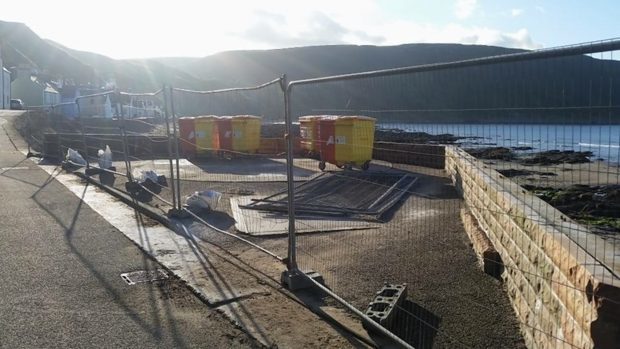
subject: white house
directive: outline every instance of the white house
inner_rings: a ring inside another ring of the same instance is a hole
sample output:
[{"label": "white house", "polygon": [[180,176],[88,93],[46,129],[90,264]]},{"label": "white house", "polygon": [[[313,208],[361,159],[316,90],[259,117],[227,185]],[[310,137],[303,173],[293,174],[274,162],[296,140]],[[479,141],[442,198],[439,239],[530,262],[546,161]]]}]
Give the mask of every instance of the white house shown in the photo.
[{"label": "white house", "polygon": [[11,73],[7,68],[2,67],[2,75],[0,78],[0,95],[2,99],[0,102],[0,109],[10,109],[11,91]]},{"label": "white house", "polygon": [[63,83],[61,90],[61,103],[63,103],[59,111],[62,115],[68,118],[73,118],[77,117],[78,113],[78,109],[75,102],[78,97],[95,94],[101,92],[101,89],[96,89],[90,86],[78,86],[70,84]]},{"label": "white house", "polygon": [[0,109],[10,109],[11,89],[11,75],[10,71],[4,68],[2,58],[2,52],[0,46]]},{"label": "white house", "polygon": [[22,100],[25,106],[49,106],[60,103],[61,99],[60,94],[53,86],[46,82],[38,80],[35,74],[33,76],[33,69],[29,67],[18,67],[17,75],[11,84],[11,89],[13,98],[17,98]]},{"label": "white house", "polygon": [[162,115],[162,111],[160,107],[161,101],[159,100],[159,96],[151,97],[153,96],[131,96],[128,101],[123,101],[122,106],[123,115],[129,119],[135,118],[154,117],[159,117]]},{"label": "white house", "polygon": [[86,96],[82,98],[77,99],[78,112],[80,117],[97,117],[112,118],[114,115],[113,105],[109,94],[101,95],[90,96]]}]

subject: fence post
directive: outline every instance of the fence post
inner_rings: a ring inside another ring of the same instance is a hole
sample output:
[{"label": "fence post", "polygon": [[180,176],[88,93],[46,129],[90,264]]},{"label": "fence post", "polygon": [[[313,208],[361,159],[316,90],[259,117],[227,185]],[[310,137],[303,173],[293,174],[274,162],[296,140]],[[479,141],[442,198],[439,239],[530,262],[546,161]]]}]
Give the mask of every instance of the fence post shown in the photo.
[{"label": "fence post", "polygon": [[287,159],[286,164],[288,200],[288,239],[289,243],[288,247],[287,266],[289,270],[297,270],[296,251],[295,211],[294,202],[294,137],[292,134],[292,119],[290,101],[291,90],[287,85],[287,80],[285,74],[282,78],[282,85],[284,92],[285,122],[285,135],[287,143]]},{"label": "fence post", "polygon": [[115,93],[117,100],[116,107],[118,116],[120,121],[119,126],[121,134],[121,138],[124,156],[124,160],[126,168],[126,173],[128,182],[134,182],[131,166],[131,163],[128,157],[127,135],[125,128],[125,119],[123,110],[122,105],[122,94],[117,90]]},{"label": "fence post", "polygon": [[170,131],[170,115],[166,85],[164,84],[162,89],[164,104],[164,113],[166,129],[166,134],[168,141],[168,158],[169,162],[170,174],[171,187],[173,199],[173,208],[169,214],[175,212],[177,207],[176,196],[176,192],[174,182],[174,171],[172,145],[172,141]]},{"label": "fence post", "polygon": [[[169,91],[170,107],[171,114],[172,118],[173,131],[175,159],[176,161],[176,176],[177,184],[176,193],[177,197],[176,202],[178,207],[177,208],[179,215],[182,211],[181,196],[180,182],[179,155],[179,137],[177,131],[177,119],[174,106],[174,95],[172,86],[168,86]],[[172,185],[174,188],[174,181],[172,181]],[[174,190],[173,193],[174,196]]]},{"label": "fence post", "polygon": [[[287,184],[287,189],[288,231],[288,249],[286,261],[287,269],[281,273],[281,283],[287,286],[289,290],[295,290],[312,287],[313,283],[304,273],[298,269],[296,254],[296,234],[294,196],[295,192],[294,183],[294,138],[292,124],[291,93],[291,86],[287,82],[286,74],[281,77],[281,87],[284,93],[285,123],[285,137],[287,144],[287,158],[286,162]],[[322,280],[321,276],[315,273],[309,272],[318,279]]]},{"label": "fence post", "polygon": [[[75,101],[77,108],[77,117],[79,121],[81,136],[82,134],[82,140],[84,148],[83,151],[84,151],[83,158],[85,159],[86,163],[86,168],[90,168],[90,163],[88,153],[88,148],[86,140],[86,136],[84,132],[84,128],[80,105],[79,103],[79,99],[76,98]],[[61,147],[62,149],[62,144]]]},{"label": "fence post", "polygon": [[[27,145],[28,149],[27,156],[29,158],[33,156],[31,145],[32,139],[32,133],[31,116],[31,112],[29,109],[26,113],[26,118],[27,128],[26,126],[27,132],[27,138],[26,136],[27,141]],[[43,151],[41,148],[41,153],[43,153]]]}]

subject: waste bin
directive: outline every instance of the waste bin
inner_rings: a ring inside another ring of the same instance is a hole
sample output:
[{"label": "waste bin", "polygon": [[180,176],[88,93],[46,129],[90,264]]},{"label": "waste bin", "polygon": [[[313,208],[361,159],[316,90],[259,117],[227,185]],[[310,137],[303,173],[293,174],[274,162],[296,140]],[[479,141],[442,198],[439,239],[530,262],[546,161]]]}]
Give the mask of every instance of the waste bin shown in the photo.
[{"label": "waste bin", "polygon": [[194,119],[195,136],[196,154],[200,156],[211,155],[217,148],[216,138],[217,132],[217,123],[218,118],[215,116],[199,116]]},{"label": "waste bin", "polygon": [[260,142],[261,118],[257,116],[247,115],[234,116],[231,120],[232,128],[232,148],[234,152],[249,153],[253,154],[259,150]]},{"label": "waste bin", "polygon": [[318,125],[317,130],[318,134],[316,147],[319,153],[320,157],[319,169],[324,170],[326,162],[336,164],[335,149],[335,123],[338,116],[324,116],[317,119]]},{"label": "waste bin", "polygon": [[325,163],[329,162],[341,168],[354,166],[359,167],[365,170],[368,169],[372,156],[375,127],[374,129],[376,119],[364,116],[323,116],[319,122],[319,136],[321,161],[318,168],[325,170]]},{"label": "waste bin", "polygon": [[230,116],[219,117],[216,121],[217,127],[216,142],[216,148],[220,151],[228,151],[232,150],[232,124]]},{"label": "waste bin", "polygon": [[195,126],[195,117],[182,117],[178,119],[180,138],[181,138],[180,147],[181,152],[184,157],[191,157],[196,155],[196,147]]},{"label": "waste bin", "polygon": [[318,153],[320,150],[318,139],[318,131],[319,123],[321,116],[312,115],[314,116],[303,116],[299,118],[300,126],[300,140],[301,148],[309,153],[309,154]]},{"label": "waste bin", "polygon": [[337,165],[351,165],[360,167],[367,170],[372,157],[374,141],[375,125],[376,119],[365,116],[342,116],[335,120],[335,156]]}]

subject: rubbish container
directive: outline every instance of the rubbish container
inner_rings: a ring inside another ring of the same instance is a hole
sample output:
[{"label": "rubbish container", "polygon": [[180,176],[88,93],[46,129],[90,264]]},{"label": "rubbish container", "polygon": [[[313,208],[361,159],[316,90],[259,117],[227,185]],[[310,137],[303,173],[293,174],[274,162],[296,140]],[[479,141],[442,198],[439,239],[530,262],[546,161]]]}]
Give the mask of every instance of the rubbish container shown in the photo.
[{"label": "rubbish container", "polygon": [[368,169],[372,157],[374,141],[375,125],[376,119],[365,116],[341,116],[335,122],[335,150],[336,164],[359,166],[364,170]]},{"label": "rubbish container", "polygon": [[195,137],[196,154],[200,156],[211,155],[217,148],[216,138],[217,132],[217,116],[199,116],[194,119]]},{"label": "rubbish container", "polygon": [[321,116],[312,115],[314,116],[303,116],[299,118],[300,126],[300,140],[301,148],[309,153],[309,154],[318,153],[320,150],[318,139],[318,131],[319,123]]},{"label": "rubbish container", "polygon": [[219,117],[216,121],[217,127],[216,142],[216,148],[220,151],[228,151],[232,150],[232,124],[230,116]]},{"label": "rubbish container", "polygon": [[196,147],[195,126],[195,117],[182,117],[178,119],[180,138],[181,138],[180,147],[181,152],[183,156],[187,157],[191,157],[196,155]]},{"label": "rubbish container", "polygon": [[317,119],[318,123],[317,129],[318,133],[317,142],[316,146],[320,156],[319,168],[324,171],[326,162],[336,164],[334,136],[335,138],[335,123],[338,116],[324,116]]},{"label": "rubbish container", "polygon": [[319,120],[319,140],[321,144],[321,161],[319,165],[320,170],[324,170],[326,162],[332,163],[341,168],[354,166],[359,167],[365,170],[368,169],[372,156],[374,140],[375,124],[376,119],[364,116],[325,116]]},{"label": "rubbish container", "polygon": [[261,118],[257,116],[247,115],[239,115],[234,117],[231,119],[232,129],[232,149],[236,152],[255,154],[258,150],[260,145],[260,140]]}]

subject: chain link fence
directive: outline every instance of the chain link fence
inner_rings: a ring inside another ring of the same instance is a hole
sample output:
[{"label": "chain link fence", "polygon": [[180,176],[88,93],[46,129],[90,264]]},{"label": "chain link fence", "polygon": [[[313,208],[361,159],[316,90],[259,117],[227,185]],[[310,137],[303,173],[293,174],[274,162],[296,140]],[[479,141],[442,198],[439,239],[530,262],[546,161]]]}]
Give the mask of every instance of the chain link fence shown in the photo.
[{"label": "chain link fence", "polygon": [[[79,151],[91,172],[126,178],[107,183],[173,217],[187,233],[219,246],[257,266],[283,262],[288,267],[281,280],[291,288],[313,285],[323,289],[326,304],[338,303],[360,318],[380,346],[392,340],[405,347],[495,347],[510,348],[531,347],[614,348],[620,339],[620,241],[620,122],[620,64],[617,60],[620,40],[453,62],[288,82],[284,76],[259,86],[210,91],[195,91],[165,86],[155,93],[138,94],[111,92],[81,97],[74,102],[28,112],[20,128],[31,148],[47,157],[64,158],[69,148]],[[102,170],[100,151],[110,146],[113,163]]]},{"label": "chain link fence", "polygon": [[[260,197],[285,190],[287,179],[285,161],[286,146],[284,140],[283,78],[278,78],[258,86],[210,91],[197,91],[175,88],[171,89],[171,111],[178,126],[178,146],[180,157],[179,162],[178,189],[181,205],[188,203],[184,211],[192,219],[184,221],[189,232],[203,239],[232,251],[243,251],[248,246],[252,246],[281,262],[286,252],[286,244],[277,242],[286,240],[286,214],[280,215],[278,227],[266,226],[256,212],[240,208]],[[203,198],[215,194],[215,199],[205,199],[209,204],[218,207],[216,213],[199,209],[205,205]],[[273,239],[264,239],[270,235]]]},{"label": "chain link fence", "polygon": [[[617,288],[619,265],[618,191],[620,175],[618,166],[620,71],[616,41],[544,51],[384,71],[296,81],[289,85],[292,120],[299,120],[307,143],[299,157],[315,157],[314,168],[325,168],[327,174],[310,186],[297,187],[294,192],[294,212],[318,215],[324,219],[297,218],[297,263],[300,269],[319,271],[334,294],[381,323],[413,347],[587,347],[613,347],[618,332],[620,295]],[[504,281],[503,287],[476,271],[476,258],[486,271]],[[385,295],[398,293],[396,287],[407,284],[406,299]],[[362,220],[367,225],[354,228]]]}]

